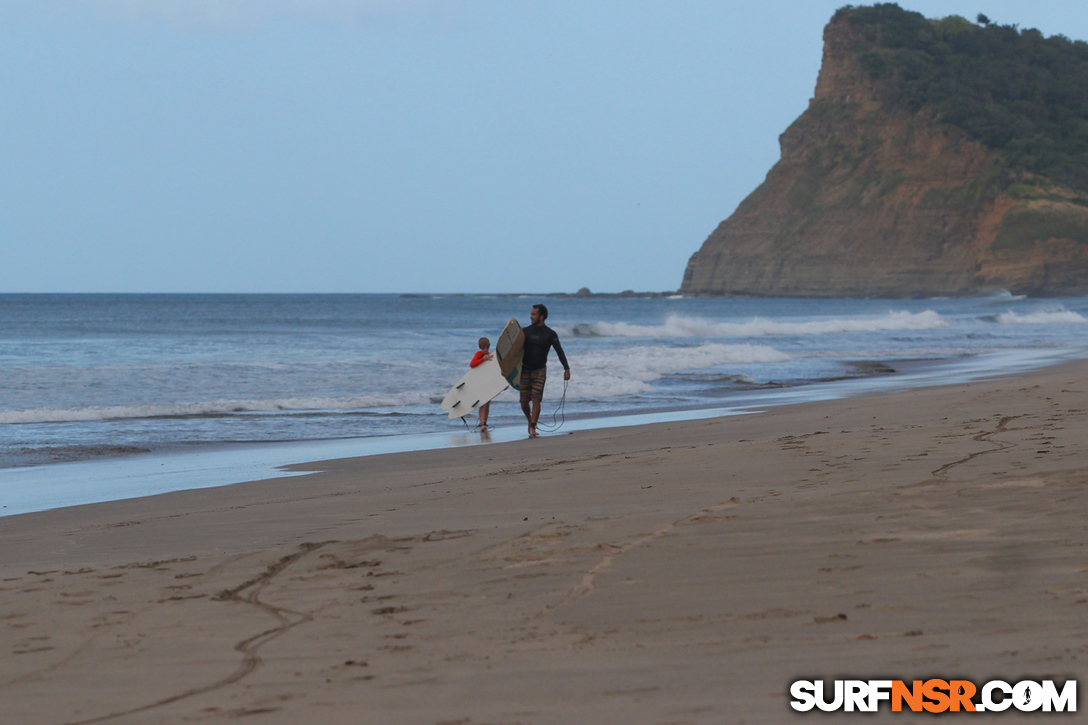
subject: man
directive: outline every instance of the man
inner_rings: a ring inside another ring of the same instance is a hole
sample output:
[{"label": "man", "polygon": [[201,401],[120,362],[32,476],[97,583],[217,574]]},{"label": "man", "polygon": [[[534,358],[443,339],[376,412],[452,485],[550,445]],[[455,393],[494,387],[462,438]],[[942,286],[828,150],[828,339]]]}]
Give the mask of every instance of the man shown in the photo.
[{"label": "man", "polygon": [[538,437],[537,426],[541,408],[542,396],[546,378],[546,365],[550,348],[554,348],[564,369],[564,381],[570,380],[570,368],[556,332],[545,325],[548,314],[546,306],[542,304],[533,305],[530,316],[531,324],[523,328],[524,344],[520,385],[520,403],[528,423],[529,437]]}]

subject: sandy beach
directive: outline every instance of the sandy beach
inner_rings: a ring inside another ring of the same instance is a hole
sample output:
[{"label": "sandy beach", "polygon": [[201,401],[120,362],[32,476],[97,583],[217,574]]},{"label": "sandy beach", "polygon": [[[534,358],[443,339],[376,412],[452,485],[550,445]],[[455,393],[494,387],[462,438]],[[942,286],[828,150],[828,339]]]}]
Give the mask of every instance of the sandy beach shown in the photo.
[{"label": "sandy beach", "polygon": [[[797,679],[962,677],[973,681],[1082,678],[1088,660],[1088,362],[1076,362],[1012,378],[778,408],[747,416],[560,434],[538,440],[310,464],[311,475],[0,518],[0,720],[6,723],[213,723],[243,718],[254,723],[777,723],[815,717],[790,710],[789,683]],[[870,722],[921,722],[922,716],[889,712],[855,716]],[[1039,719],[1011,711],[991,717],[1009,723]]]}]

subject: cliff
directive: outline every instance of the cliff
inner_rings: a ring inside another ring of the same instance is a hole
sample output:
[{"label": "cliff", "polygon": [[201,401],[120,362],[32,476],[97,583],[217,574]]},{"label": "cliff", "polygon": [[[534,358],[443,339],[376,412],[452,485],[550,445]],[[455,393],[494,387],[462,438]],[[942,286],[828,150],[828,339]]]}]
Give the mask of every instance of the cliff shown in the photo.
[{"label": "cliff", "polygon": [[840,10],[825,29],[823,60],[815,92],[807,110],[780,136],[781,157],[764,180],[712,234],[690,259],[680,291],[688,295],[901,297],[974,294],[1000,289],[1040,296],[1088,293],[1088,108],[1082,98],[1088,71],[1088,46],[1059,37],[1045,39],[1037,31],[973,24],[957,16],[934,22],[890,4]]}]

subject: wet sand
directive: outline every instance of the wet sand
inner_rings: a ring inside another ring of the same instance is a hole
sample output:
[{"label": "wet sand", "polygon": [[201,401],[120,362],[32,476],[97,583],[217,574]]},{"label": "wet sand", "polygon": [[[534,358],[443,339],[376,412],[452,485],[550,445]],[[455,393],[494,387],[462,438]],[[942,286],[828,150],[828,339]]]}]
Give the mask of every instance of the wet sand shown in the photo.
[{"label": "wet sand", "polygon": [[[1088,651],[1088,363],[1078,362],[1005,379],[785,407],[754,415],[579,432],[511,443],[334,461],[311,465],[319,474],[0,518],[0,698],[6,723],[157,723],[246,721],[269,723],[777,723],[821,716],[790,711],[788,686],[794,679],[959,677],[975,681],[1083,677]],[[922,717],[885,711],[866,722],[920,722]],[[1009,712],[973,718],[1011,723],[1039,718]]]}]

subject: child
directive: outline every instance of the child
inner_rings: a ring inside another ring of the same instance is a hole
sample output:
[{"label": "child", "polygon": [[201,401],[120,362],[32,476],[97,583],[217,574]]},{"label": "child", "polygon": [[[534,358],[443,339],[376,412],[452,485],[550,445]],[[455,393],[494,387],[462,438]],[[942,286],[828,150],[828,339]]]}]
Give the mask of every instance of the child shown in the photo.
[{"label": "child", "polygon": [[[481,337],[478,342],[479,350],[474,356],[470,362],[470,367],[474,368],[486,361],[493,358],[493,353],[490,352],[490,340],[486,337]],[[479,408],[479,427],[482,432],[488,430],[487,421],[489,413],[490,401]]]}]

